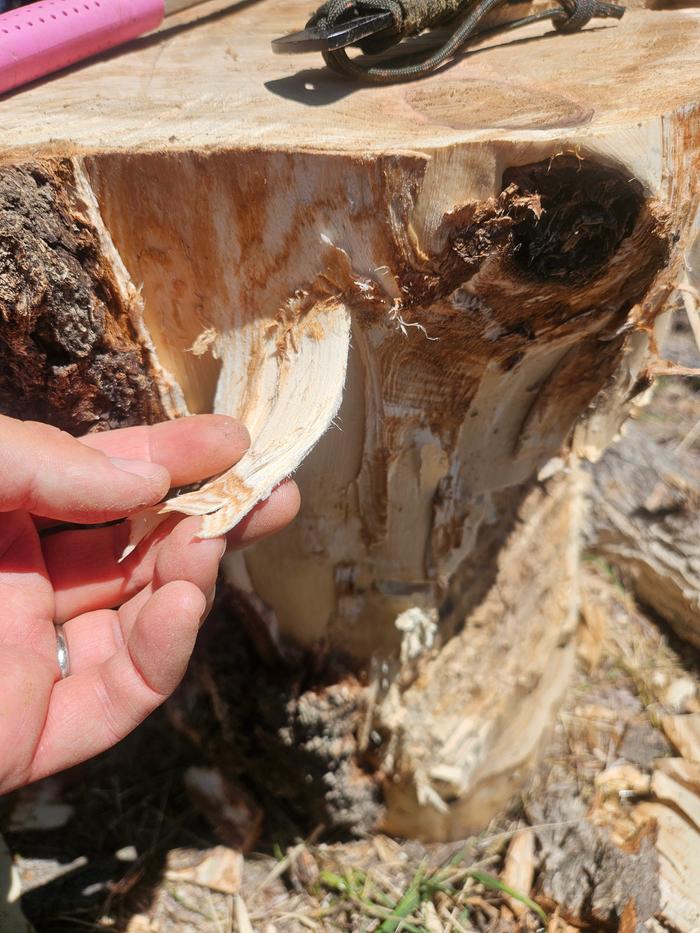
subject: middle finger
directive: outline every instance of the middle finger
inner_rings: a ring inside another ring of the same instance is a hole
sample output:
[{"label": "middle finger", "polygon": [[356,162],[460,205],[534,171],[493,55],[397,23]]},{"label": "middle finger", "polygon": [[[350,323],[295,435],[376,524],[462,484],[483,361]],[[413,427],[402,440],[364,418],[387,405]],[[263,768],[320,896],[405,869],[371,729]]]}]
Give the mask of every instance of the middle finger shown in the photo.
[{"label": "middle finger", "polygon": [[117,611],[106,609],[84,612],[64,623],[64,631],[70,654],[72,672],[77,673],[104,662],[126,643],[138,613],[158,589],[172,582],[183,581],[195,585],[209,602],[213,595],[219,564],[225,545],[222,539],[197,539],[196,534],[201,519],[195,517],[180,522],[158,549],[151,575],[152,579]]},{"label": "middle finger", "polygon": [[[125,523],[101,528],[58,532],[42,538],[47,568],[56,593],[56,621],[64,621],[86,611],[119,606],[138,592],[152,580],[156,561],[164,544],[175,528],[180,528],[175,543],[189,548],[201,521],[197,516],[184,519],[172,515],[126,559],[120,563],[119,559],[128,540],[128,528]],[[295,482],[287,480],[275,489],[267,500],[259,504],[228,536],[229,549],[245,547],[281,529],[293,519],[299,507],[299,494]],[[173,561],[177,561],[177,552],[171,552]]]}]

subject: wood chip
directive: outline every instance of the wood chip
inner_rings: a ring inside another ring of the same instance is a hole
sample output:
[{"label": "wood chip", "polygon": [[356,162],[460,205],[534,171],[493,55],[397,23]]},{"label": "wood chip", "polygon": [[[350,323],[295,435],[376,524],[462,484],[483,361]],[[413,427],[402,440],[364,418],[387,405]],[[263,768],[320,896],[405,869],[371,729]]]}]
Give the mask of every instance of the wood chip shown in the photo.
[{"label": "wood chip", "polygon": [[242,897],[236,895],[234,899],[234,910],[237,933],[255,933],[252,925],[250,919],[246,905]]},{"label": "wood chip", "polygon": [[320,872],[318,864],[312,852],[308,848],[304,847],[295,852],[294,857],[290,858],[289,869],[289,874],[295,888],[309,890],[313,888],[317,885]]},{"label": "wood chip", "polygon": [[647,933],[668,933],[667,928],[660,924],[656,919],[652,918],[647,923]]},{"label": "wood chip", "polygon": [[126,933],[159,933],[159,925],[145,914],[135,914],[130,919],[126,928]]},{"label": "wood chip", "polygon": [[262,824],[263,813],[260,807],[245,788],[223,777],[217,770],[190,766],[185,773],[185,784],[190,797],[195,806],[207,819],[223,842],[234,849],[249,852],[254,846],[258,838]]},{"label": "wood chip", "polygon": [[[502,881],[516,891],[525,895],[529,895],[532,887],[536,863],[535,854],[535,835],[531,829],[525,829],[515,834],[509,845],[502,874]],[[507,902],[512,912],[517,918],[529,913],[529,909],[520,901],[511,897],[506,897]]]},{"label": "wood chip", "polygon": [[590,673],[594,672],[598,666],[601,658],[605,641],[606,623],[606,612],[603,604],[585,598],[580,609],[584,624],[581,629],[578,653]]},{"label": "wood chip", "polygon": [[567,923],[560,917],[556,911],[555,912],[548,923],[547,933],[579,933],[579,928],[578,928]]},{"label": "wood chip", "polygon": [[661,722],[662,727],[668,738],[686,760],[700,763],[700,713],[669,716],[662,717]]},{"label": "wood chip", "polygon": [[430,901],[426,901],[422,907],[422,919],[427,933],[444,933],[445,929],[438,915],[434,904]]},{"label": "wood chip", "polygon": [[700,796],[700,763],[690,762],[683,758],[660,758],[655,761],[655,769],[673,778],[681,784]]},{"label": "wood chip", "polygon": [[18,873],[11,854],[1,835],[0,838],[0,932],[5,933],[33,933],[33,928],[22,912],[20,904],[21,885]]},{"label": "wood chip", "polygon": [[595,778],[595,786],[605,794],[613,794],[623,795],[627,793],[642,795],[649,794],[651,779],[649,775],[628,764],[619,764],[606,769],[598,774]]},{"label": "wood chip", "polygon": [[379,858],[382,862],[389,863],[395,862],[401,856],[401,847],[393,838],[380,834],[372,837],[372,844]]},{"label": "wood chip", "polygon": [[166,867],[165,876],[169,881],[184,882],[207,888],[213,891],[231,895],[237,894],[240,889],[243,867],[243,857],[241,852],[224,846],[218,846],[202,854],[198,862],[184,867]]},{"label": "wood chip", "polygon": [[656,846],[659,856],[659,881],[661,892],[661,909],[655,916],[681,933],[696,933],[700,925],[700,849],[700,833],[682,816],[664,804],[648,802],[637,805],[632,816],[638,824],[654,820],[657,827],[657,839]]},{"label": "wood chip", "polygon": [[[694,825],[696,829],[700,831],[700,797],[671,777],[657,770],[652,777],[651,786],[653,793],[660,801],[672,804],[686,816]],[[700,862],[697,867],[700,874]]]},{"label": "wood chip", "polygon": [[692,706],[697,696],[698,690],[698,686],[694,678],[690,677],[678,677],[671,681],[663,692],[662,699],[666,707],[672,712],[679,713],[692,712]]},{"label": "wood chip", "polygon": [[8,829],[12,832],[24,832],[47,831],[59,829],[66,825],[75,814],[75,807],[61,801],[61,784],[54,779],[48,779],[24,788],[19,792],[17,800],[10,814]]}]

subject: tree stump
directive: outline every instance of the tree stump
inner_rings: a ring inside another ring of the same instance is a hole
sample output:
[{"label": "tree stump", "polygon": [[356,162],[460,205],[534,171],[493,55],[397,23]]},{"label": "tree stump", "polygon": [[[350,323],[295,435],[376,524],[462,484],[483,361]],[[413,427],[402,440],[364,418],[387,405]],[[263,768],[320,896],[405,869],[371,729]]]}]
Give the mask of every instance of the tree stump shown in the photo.
[{"label": "tree stump", "polygon": [[395,87],[363,87],[337,79],[309,59],[272,57],[268,42],[304,22],[309,6],[296,1],[211,13],[190,29],[186,18],[158,36],[4,100],[0,180],[0,403],[4,413],[49,421],[75,433],[208,411],[236,414],[252,432],[252,449],[238,469],[169,505],[204,517],[204,533],[214,534],[240,518],[277,482],[296,468],[304,502],[300,518],[286,533],[229,559],[225,569],[246,630],[217,632],[199,661],[177,721],[206,744],[224,773],[242,775],[257,794],[267,790],[323,822],[448,840],[482,826],[517,789],[534,759],[572,670],[582,503],[575,455],[599,452],[616,432],[630,402],[652,379],[655,337],[697,231],[700,148],[700,11],[630,11],[619,25],[593,23],[580,34],[545,34],[544,25],[492,39],[429,80]]}]

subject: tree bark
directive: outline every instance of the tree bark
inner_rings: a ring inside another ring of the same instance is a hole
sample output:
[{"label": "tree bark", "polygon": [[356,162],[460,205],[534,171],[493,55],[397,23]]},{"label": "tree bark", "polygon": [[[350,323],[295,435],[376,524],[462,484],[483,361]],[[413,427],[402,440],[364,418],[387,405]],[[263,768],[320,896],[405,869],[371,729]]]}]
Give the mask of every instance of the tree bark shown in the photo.
[{"label": "tree bark", "polygon": [[[631,400],[650,383],[656,331],[697,230],[700,123],[698,112],[700,13],[631,11],[619,26],[537,38],[545,27],[530,27],[526,42],[500,37],[428,81],[391,88],[359,88],[268,54],[268,40],[304,21],[302,4],[281,11],[264,5],[206,18],[195,31],[182,27],[5,102],[0,191],[0,405],[8,413],[51,421],[76,432],[213,410],[240,416],[252,432],[252,449],[238,468],[167,507],[204,516],[204,534],[225,531],[296,466],[304,502],[301,517],[289,531],[228,560],[226,574],[246,628],[209,644],[177,721],[192,734],[218,736],[208,747],[222,767],[329,823],[450,839],[482,826],[523,781],[572,672],[583,495],[574,453],[597,453],[617,430]],[[95,98],[85,104],[86,75]]]},{"label": "tree bark", "polygon": [[592,472],[592,512],[586,541],[592,552],[613,564],[631,584],[639,599],[669,624],[680,637],[700,648],[700,560],[698,508],[700,504],[700,480],[697,456],[666,450],[646,433],[642,425],[634,422],[627,425],[623,439],[613,446]]}]

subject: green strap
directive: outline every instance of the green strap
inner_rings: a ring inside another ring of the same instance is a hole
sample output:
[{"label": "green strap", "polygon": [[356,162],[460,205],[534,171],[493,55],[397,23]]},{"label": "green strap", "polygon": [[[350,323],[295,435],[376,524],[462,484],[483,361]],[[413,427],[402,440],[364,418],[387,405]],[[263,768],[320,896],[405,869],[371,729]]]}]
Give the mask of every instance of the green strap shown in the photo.
[{"label": "green strap", "polygon": [[602,17],[622,18],[624,7],[604,0],[560,0],[562,6],[542,11],[520,19],[500,24],[487,30],[478,30],[479,23],[495,8],[506,0],[397,0],[328,0],[311,19],[308,25],[333,25],[347,21],[354,15],[362,16],[379,11],[389,11],[394,21],[393,28],[359,44],[365,54],[374,54],[389,49],[402,39],[451,20],[455,22],[455,29],[449,38],[421,61],[405,65],[373,65],[357,59],[350,59],[345,49],[323,52],[324,59],[331,68],[349,77],[381,84],[413,80],[431,73],[448,61],[469,41],[486,33],[510,29],[547,19],[551,20],[558,31],[567,32],[579,30],[593,18]]}]

